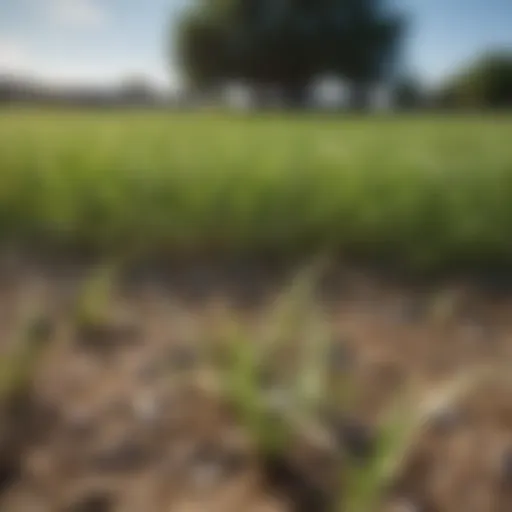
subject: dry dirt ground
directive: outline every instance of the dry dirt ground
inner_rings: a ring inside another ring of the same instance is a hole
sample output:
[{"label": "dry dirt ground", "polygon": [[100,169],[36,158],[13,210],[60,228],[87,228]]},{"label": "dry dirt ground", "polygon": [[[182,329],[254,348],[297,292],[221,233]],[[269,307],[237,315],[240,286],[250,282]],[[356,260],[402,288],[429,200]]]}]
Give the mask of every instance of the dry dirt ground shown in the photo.
[{"label": "dry dirt ground", "polygon": [[[263,465],[245,431],[230,411],[198,386],[176,385],[172,373],[194,365],[194,348],[205,342],[220,303],[227,304],[250,325],[265,323],[265,307],[270,306],[286,280],[282,273],[250,268],[213,269],[203,265],[164,271],[149,267],[128,275],[117,291],[113,314],[116,324],[97,332],[79,332],[67,319],[85,267],[67,263],[37,264],[4,258],[0,265],[0,331],[2,352],[6,355],[15,342],[22,312],[28,302],[41,304],[51,320],[48,347],[35,375],[32,393],[3,405],[0,444],[0,503],[5,511],[109,512],[270,511],[323,510],[327,507],[315,490],[314,477]],[[466,281],[448,281],[432,286],[400,284],[351,270],[338,270],[323,281],[321,300],[332,324],[339,349],[339,371],[349,374],[355,390],[351,414],[355,426],[346,441],[356,447],[398,390],[414,385],[427,391],[456,373],[489,363],[512,368],[512,294],[495,282],[493,287],[472,286]],[[435,410],[429,424],[413,444],[379,510],[398,512],[507,512],[512,510],[512,384],[508,383],[506,377],[484,380],[459,399]],[[327,461],[312,461],[310,474],[321,475]]]}]

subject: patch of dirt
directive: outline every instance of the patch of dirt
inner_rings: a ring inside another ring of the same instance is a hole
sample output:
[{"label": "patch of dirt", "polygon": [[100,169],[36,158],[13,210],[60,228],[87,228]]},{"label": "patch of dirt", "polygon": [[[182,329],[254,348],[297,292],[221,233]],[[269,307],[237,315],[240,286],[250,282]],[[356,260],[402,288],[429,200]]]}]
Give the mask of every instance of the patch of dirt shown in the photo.
[{"label": "patch of dirt", "polygon": [[[227,305],[255,329],[266,324],[266,313],[284,286],[285,274],[248,268],[220,273],[207,267],[167,273],[149,269],[131,274],[117,291],[112,317],[120,320],[90,333],[76,328],[69,320],[72,304],[85,269],[79,265],[45,266],[9,261],[0,264],[0,350],[4,354],[15,345],[20,320],[28,303],[42,305],[52,325],[51,339],[35,375],[31,396],[2,401],[0,443],[0,503],[2,510],[51,512],[212,511],[284,512],[329,510],[332,489],[343,485],[343,479],[332,481],[332,450],[319,451],[299,442],[290,459],[261,460],[256,448],[231,411],[213,393],[199,356],[220,310]],[[447,282],[436,287],[412,287],[368,277],[354,271],[340,270],[325,282],[318,299],[328,314],[337,342],[331,359],[338,375],[351,381],[350,418],[337,418],[333,428],[347,453],[363,459],[371,449],[372,431],[380,415],[402,389],[413,386],[426,392],[442,381],[485,364],[504,366],[512,356],[512,294],[502,293],[497,296],[466,282]],[[408,452],[379,509],[388,512],[503,512],[512,510],[512,382],[487,378],[462,397],[434,411]],[[193,385],[181,377],[194,373]]]}]

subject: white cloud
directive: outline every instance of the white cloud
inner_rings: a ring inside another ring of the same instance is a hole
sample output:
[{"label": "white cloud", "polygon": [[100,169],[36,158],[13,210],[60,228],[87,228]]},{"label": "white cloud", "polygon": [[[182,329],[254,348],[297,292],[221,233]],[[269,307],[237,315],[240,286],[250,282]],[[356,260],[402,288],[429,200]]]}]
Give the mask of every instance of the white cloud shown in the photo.
[{"label": "white cloud", "polygon": [[10,74],[23,75],[30,71],[30,58],[28,52],[23,43],[14,39],[0,38],[0,73],[5,74]]},{"label": "white cloud", "polygon": [[99,4],[96,0],[45,0],[50,18],[57,23],[68,26],[93,27],[103,26],[107,20],[107,12],[104,7]]},{"label": "white cloud", "polygon": [[163,91],[179,87],[178,75],[171,73],[167,73],[164,66],[160,66],[158,62],[150,63],[125,61],[107,60],[89,62],[55,58],[41,58],[31,54],[21,44],[10,41],[0,39],[0,75],[5,74],[21,78],[35,80],[50,86],[64,87],[87,86],[110,87],[119,85],[126,78],[133,76],[140,76],[145,78],[155,87]]},{"label": "white cloud", "polygon": [[124,79],[131,76],[143,76],[156,87],[163,90],[179,86],[178,76],[174,73],[167,73],[164,66],[160,66],[158,62],[153,63],[107,60],[88,62],[54,58],[44,58],[38,57],[29,51],[29,47],[22,42],[14,39],[0,38],[0,76],[6,75],[40,81],[49,85],[62,86],[116,86]]}]

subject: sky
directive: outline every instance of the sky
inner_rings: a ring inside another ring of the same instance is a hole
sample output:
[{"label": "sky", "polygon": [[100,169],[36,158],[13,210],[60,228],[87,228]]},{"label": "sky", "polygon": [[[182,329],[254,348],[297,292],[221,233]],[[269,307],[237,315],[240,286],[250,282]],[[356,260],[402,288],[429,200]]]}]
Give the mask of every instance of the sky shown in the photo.
[{"label": "sky", "polygon": [[[180,11],[191,0],[0,0],[0,74],[21,75],[59,84],[112,84],[134,75],[142,75],[161,88],[176,87],[179,83],[180,71],[169,59],[173,23]],[[406,40],[405,59],[409,69],[428,82],[434,84],[479,52],[491,48],[512,48],[512,0],[389,0],[410,15],[411,21]]]}]

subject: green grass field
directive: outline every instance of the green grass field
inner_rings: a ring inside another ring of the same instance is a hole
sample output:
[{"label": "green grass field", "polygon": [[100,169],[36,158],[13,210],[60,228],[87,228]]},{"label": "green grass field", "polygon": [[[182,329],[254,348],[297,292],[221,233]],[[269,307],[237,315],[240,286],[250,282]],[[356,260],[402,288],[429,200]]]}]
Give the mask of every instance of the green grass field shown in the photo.
[{"label": "green grass field", "polygon": [[512,261],[512,117],[434,117],[383,117],[360,118],[308,115],[294,117],[230,115],[207,113],[92,112],[7,110],[0,113],[0,226],[3,242],[34,242],[58,248],[62,246],[100,250],[144,251],[151,254],[196,253],[296,253],[309,249],[328,249],[353,256],[387,259],[414,265],[442,265],[455,262],[481,266]]}]

